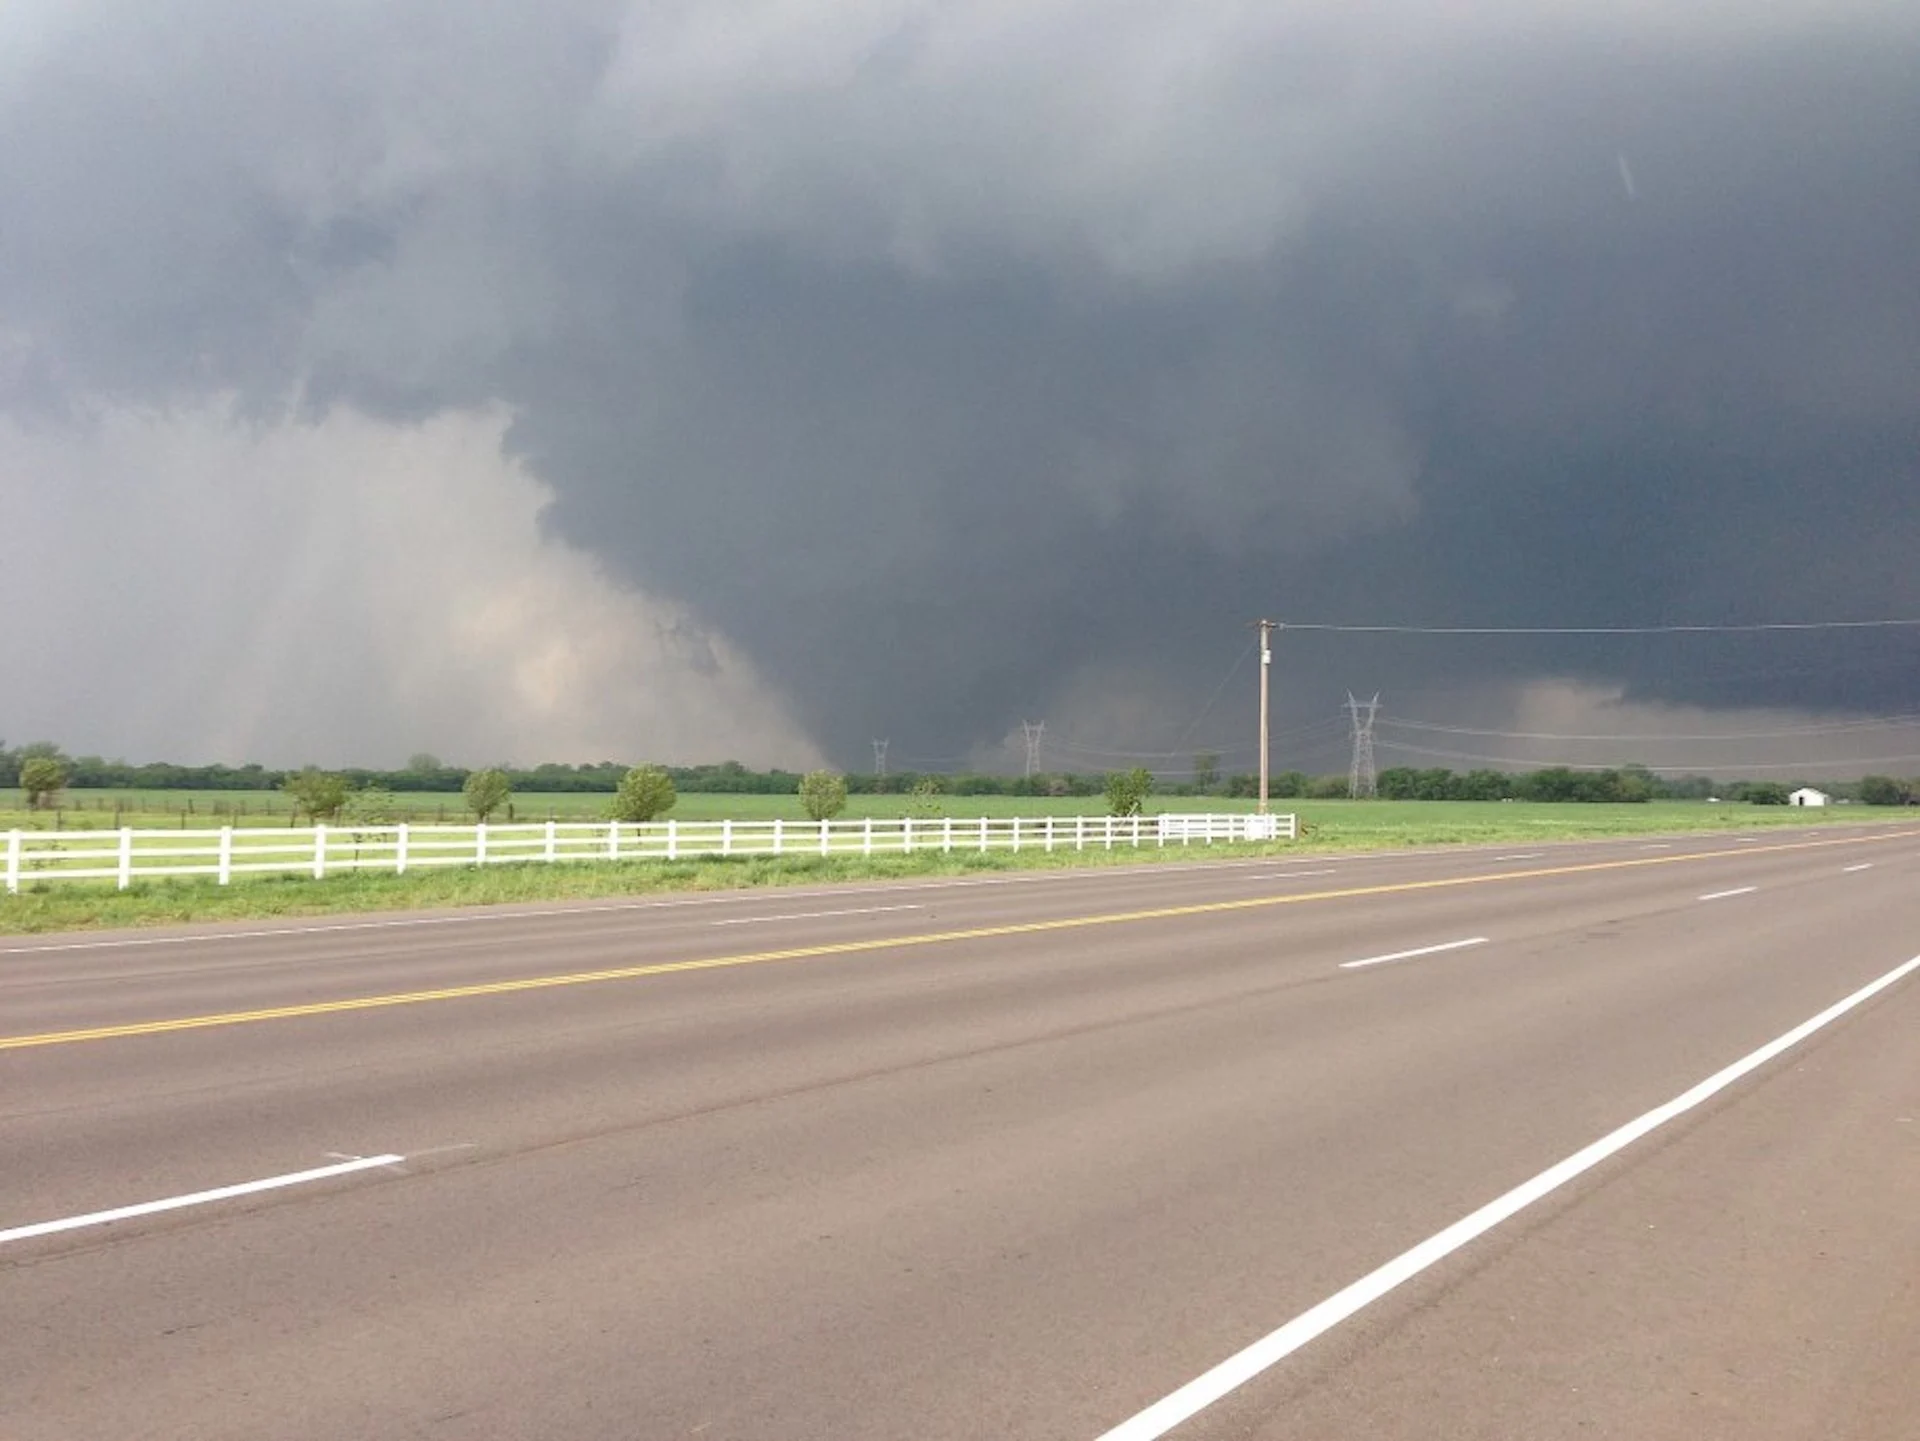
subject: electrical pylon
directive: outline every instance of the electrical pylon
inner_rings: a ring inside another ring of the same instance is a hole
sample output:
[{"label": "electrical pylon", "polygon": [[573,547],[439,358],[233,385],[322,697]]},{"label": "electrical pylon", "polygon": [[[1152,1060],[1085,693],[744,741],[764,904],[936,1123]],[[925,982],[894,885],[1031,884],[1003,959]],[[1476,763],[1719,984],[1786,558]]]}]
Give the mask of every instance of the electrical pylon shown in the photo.
[{"label": "electrical pylon", "polygon": [[1378,692],[1369,702],[1361,703],[1349,691],[1347,703],[1352,727],[1352,754],[1349,777],[1349,796],[1354,799],[1376,798],[1378,793],[1373,730],[1375,718],[1380,705]]},{"label": "electrical pylon", "polygon": [[1030,780],[1039,768],[1041,744],[1045,729],[1045,720],[1037,723],[1022,722],[1022,726],[1026,748],[1025,775]]}]

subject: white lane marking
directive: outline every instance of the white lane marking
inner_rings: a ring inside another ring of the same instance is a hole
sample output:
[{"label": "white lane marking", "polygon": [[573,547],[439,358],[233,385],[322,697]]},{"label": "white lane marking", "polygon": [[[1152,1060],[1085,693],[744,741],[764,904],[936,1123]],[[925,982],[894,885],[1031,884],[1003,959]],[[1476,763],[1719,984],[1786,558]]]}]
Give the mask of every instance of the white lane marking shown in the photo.
[{"label": "white lane marking", "polygon": [[804,913],[791,913],[778,915],[729,918],[712,921],[710,925],[723,926],[757,924],[824,918],[878,914],[925,909],[918,903],[912,904],[841,909]]},{"label": "white lane marking", "polygon": [[1657,1108],[1629,1122],[1433,1235],[1326,1299],[1102,1435],[1096,1441],[1153,1441],[1382,1297],[1513,1216],[1562,1187],[1645,1136],[1691,1110],[1920,968],[1918,955]]},{"label": "white lane marking", "polygon": [[1540,858],[1543,853],[1523,853],[1494,857],[1496,862],[1516,861],[1536,859]]},{"label": "white lane marking", "polygon": [[1659,842],[1655,843],[1648,843],[1642,846],[1643,849],[1667,849],[1672,848],[1672,843],[1666,842]]},{"label": "white lane marking", "polygon": [[[0,955],[33,955],[143,947],[158,947],[422,927],[543,920],[548,918],[746,904],[767,898],[770,890],[654,901],[602,902],[572,906],[551,906],[267,928],[244,931],[220,931],[184,936],[131,936],[47,945],[0,947]],[[1238,861],[1220,860],[1191,863],[1147,863],[977,878],[851,886],[837,885],[827,889],[779,888],[780,895],[800,899],[848,895],[900,893],[1017,885],[1074,885],[1203,871],[1217,873],[1273,863],[1271,857]],[[1486,846],[1350,853],[1341,857],[1343,864],[1438,859],[1473,861],[1483,858]],[[1628,843],[1627,837],[1565,842],[1566,851]],[[1653,843],[1646,848],[1671,849],[1671,843]],[[1702,844],[1716,836],[1709,832],[1695,838]]]},{"label": "white lane marking", "polygon": [[1745,895],[1757,891],[1758,887],[1754,885],[1740,887],[1703,894],[1696,898],[1700,901],[1705,902]]},{"label": "white lane marking", "polygon": [[1272,873],[1252,876],[1248,878],[1257,881],[1315,877],[1336,874],[1335,870],[1330,868],[1310,870]]},{"label": "white lane marking", "polygon": [[1843,868],[1843,873],[1853,873],[1863,871],[1872,868],[1872,863],[1861,863],[1850,865]]},{"label": "white lane marking", "polygon": [[1486,944],[1489,938],[1474,937],[1340,963],[1340,969],[1357,969]]},{"label": "white lane marking", "polygon": [[103,1211],[0,1230],[0,1244],[158,1213],[307,1183],[404,1162],[405,1156],[394,1154],[350,1159],[333,1165]]}]

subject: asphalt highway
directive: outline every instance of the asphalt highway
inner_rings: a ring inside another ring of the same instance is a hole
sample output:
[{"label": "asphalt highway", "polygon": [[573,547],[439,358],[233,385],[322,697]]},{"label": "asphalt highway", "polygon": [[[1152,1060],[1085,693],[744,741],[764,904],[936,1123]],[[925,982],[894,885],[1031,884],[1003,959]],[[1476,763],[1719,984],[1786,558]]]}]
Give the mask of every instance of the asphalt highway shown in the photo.
[{"label": "asphalt highway", "polygon": [[0,942],[0,1436],[9,1441],[178,1438],[1070,1438],[1074,1441],[1632,1437],[1905,1441],[1920,1425],[1920,828],[1869,827],[1142,867]]}]

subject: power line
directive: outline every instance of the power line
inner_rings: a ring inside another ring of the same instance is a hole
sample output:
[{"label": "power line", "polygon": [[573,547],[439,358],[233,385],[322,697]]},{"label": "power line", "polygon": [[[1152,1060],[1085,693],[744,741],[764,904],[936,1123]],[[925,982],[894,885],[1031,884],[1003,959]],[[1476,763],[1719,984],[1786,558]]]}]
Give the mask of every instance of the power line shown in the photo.
[{"label": "power line", "polygon": [[1920,618],[1891,618],[1870,620],[1638,626],[1600,626],[1576,627],[1357,625],[1326,623],[1285,622],[1284,629],[1354,634],[1454,635],[1469,636],[1628,636],[1820,631],[1860,629],[1920,628]]},{"label": "power line", "polygon": [[1788,738],[1807,735],[1830,734],[1920,724],[1920,712],[1901,715],[1825,723],[1767,731],[1682,734],[1629,733],[1623,734],[1522,732],[1454,726],[1389,718],[1381,722],[1389,727],[1432,733],[1511,739],[1566,741],[1675,743]]},{"label": "power line", "polygon": [[[1551,767],[1590,771],[1618,769],[1614,764],[1486,755],[1381,740],[1376,743],[1383,749],[1438,758],[1476,762],[1488,765],[1536,769]],[[1904,764],[1920,761],[1920,754],[1854,758],[1830,758],[1760,763],[1718,762],[1715,768],[1726,771],[1799,771]],[[1699,771],[1703,763],[1693,761],[1682,764],[1639,763],[1654,772]]]},{"label": "power line", "polygon": [[1250,639],[1204,705],[1181,732],[1177,744],[1184,747],[1187,743],[1194,728],[1208,715],[1253,649],[1255,641]]}]

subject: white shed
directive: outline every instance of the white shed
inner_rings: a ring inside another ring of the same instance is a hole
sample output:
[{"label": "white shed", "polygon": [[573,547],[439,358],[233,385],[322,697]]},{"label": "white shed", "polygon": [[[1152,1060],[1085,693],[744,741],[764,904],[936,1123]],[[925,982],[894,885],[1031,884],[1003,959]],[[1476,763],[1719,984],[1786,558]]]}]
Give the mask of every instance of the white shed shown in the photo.
[{"label": "white shed", "polygon": [[1827,793],[1812,787],[1804,787],[1792,792],[1789,797],[1789,803],[1794,806],[1817,807],[1825,807],[1831,803],[1831,796]]}]

